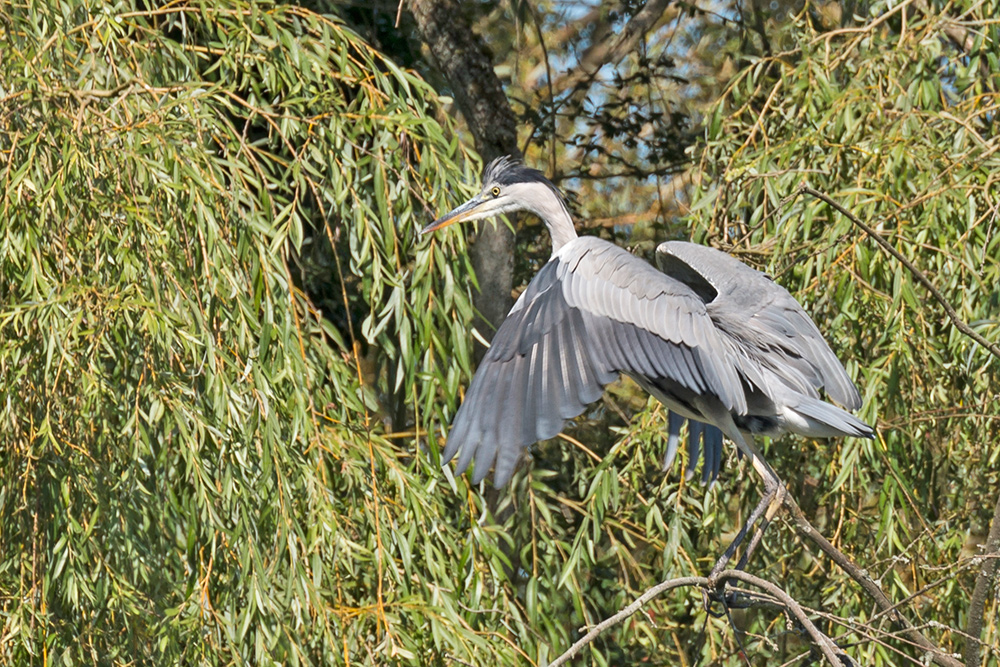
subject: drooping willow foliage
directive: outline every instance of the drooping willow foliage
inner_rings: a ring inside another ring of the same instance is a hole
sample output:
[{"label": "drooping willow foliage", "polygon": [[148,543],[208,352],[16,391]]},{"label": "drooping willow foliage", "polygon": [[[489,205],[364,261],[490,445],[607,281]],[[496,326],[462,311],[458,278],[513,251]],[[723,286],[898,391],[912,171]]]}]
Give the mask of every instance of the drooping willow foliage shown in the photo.
[{"label": "drooping willow foliage", "polygon": [[[448,563],[433,556],[456,538],[445,521],[437,534],[426,531],[440,509],[423,503],[411,486],[436,483],[433,474],[413,477],[419,446],[386,440],[382,404],[402,404],[424,424],[444,422],[468,367],[469,290],[462,241],[457,234],[418,245],[416,230],[447,201],[445,183],[461,183],[476,166],[436,117],[434,90],[376,53],[338,21],[291,7],[237,1],[194,3],[5,3],[0,6],[0,217],[0,661],[9,664],[321,664],[364,657],[366,636],[380,636],[379,661],[435,634],[461,643],[457,620],[427,598],[414,572]],[[407,553],[399,544],[409,530],[428,540]],[[459,573],[444,569],[440,586],[455,586]]]},{"label": "drooping willow foliage", "polygon": [[[415,231],[462,195],[450,191],[475,179],[478,161],[462,147],[429,85],[378,53],[335,18],[265,2],[0,3],[0,661],[12,664],[545,664],[593,625],[663,578],[706,573],[759,490],[734,459],[714,490],[700,489],[659,468],[665,413],[622,384],[560,440],[541,445],[507,491],[477,489],[437,467],[437,452],[470,373],[471,276],[460,231],[419,239]],[[829,207],[796,192],[803,179],[866,219],[931,277],[965,319],[990,340],[1000,339],[997,98],[998,6],[968,3],[974,56],[962,55],[944,35],[941,20],[880,2],[866,25],[824,33],[802,18],[782,28],[788,51],[744,68],[710,115],[690,221],[693,233],[769,271],[805,303],[864,390],[866,418],[879,423],[878,441],[770,442],[769,455],[816,526],[876,577],[913,620],[950,651],[959,650],[975,571],[971,561],[996,499],[999,448],[998,362],[955,330],[909,274]],[[741,664],[727,623],[705,615],[699,594],[688,590],[660,599],[591,646],[579,664]],[[852,582],[777,522],[751,567],[809,606],[863,623],[873,609]],[[770,609],[736,615],[757,660],[788,660],[809,647]],[[842,639],[862,664],[895,665],[920,655],[877,622]],[[995,628],[996,606],[989,603],[986,628]],[[831,636],[851,629],[828,620]]]}]

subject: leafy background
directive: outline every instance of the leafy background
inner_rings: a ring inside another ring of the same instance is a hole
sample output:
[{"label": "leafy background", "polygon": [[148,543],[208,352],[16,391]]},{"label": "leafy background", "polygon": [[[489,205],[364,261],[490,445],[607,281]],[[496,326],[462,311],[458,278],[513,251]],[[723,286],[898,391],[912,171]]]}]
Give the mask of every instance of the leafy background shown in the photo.
[{"label": "leafy background", "polygon": [[[0,3],[0,142],[3,191],[0,252],[0,657],[10,664],[546,664],[581,633],[663,578],[706,573],[756,500],[759,486],[734,458],[711,490],[686,482],[678,470],[660,472],[666,412],[623,382],[561,438],[539,446],[507,491],[476,488],[437,465],[439,449],[473,367],[474,282],[462,230],[420,238],[415,231],[474,187],[480,164],[410,43],[385,44],[386,24],[349,3],[309,8],[261,2],[88,3]],[[914,2],[859,6],[831,25],[829,5],[773,6],[764,32],[754,35],[709,12],[677,11],[682,37],[657,51],[655,42],[624,62],[596,97],[602,113],[581,117],[589,102],[575,88],[520,90],[539,62],[515,54],[537,44],[529,10],[515,2],[513,31],[502,8],[476,4],[479,26],[511,74],[510,96],[522,102],[529,161],[546,165],[569,194],[582,228],[650,253],[658,239],[689,236],[721,247],[777,277],[811,312],[864,392],[863,418],[879,424],[875,442],[779,440],[767,444],[769,458],[816,526],[871,574],[935,643],[959,651],[981,544],[996,501],[1000,452],[997,360],[957,332],[909,274],[828,206],[796,192],[805,181],[876,227],[933,280],[964,319],[995,343],[1000,297],[998,110],[1000,7],[994,2],[951,3],[947,11],[974,26],[971,48],[957,52],[942,35],[943,17]],[[920,659],[844,574],[809,550],[781,520],[769,532],[752,568],[823,614],[822,626],[865,665],[916,664]],[[579,664],[742,664],[729,624],[706,615],[696,591],[664,597],[592,645]],[[809,645],[772,609],[736,613],[755,662],[805,660]],[[530,221],[519,236],[519,275],[525,282],[547,252]],[[986,607],[985,655],[994,665],[1000,656],[995,595]],[[608,97],[616,85],[647,105],[637,109]]]}]

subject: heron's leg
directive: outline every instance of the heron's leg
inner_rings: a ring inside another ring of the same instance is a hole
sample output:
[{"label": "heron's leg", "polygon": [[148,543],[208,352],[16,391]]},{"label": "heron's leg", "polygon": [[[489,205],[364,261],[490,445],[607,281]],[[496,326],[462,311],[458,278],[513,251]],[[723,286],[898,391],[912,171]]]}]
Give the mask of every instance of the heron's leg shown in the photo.
[{"label": "heron's leg", "polygon": [[[714,579],[725,569],[737,550],[744,540],[749,530],[770,507],[775,494],[766,492],[758,504],[741,527],[737,535],[716,562],[710,574],[710,579]],[[759,539],[760,531],[757,531],[751,540],[751,544],[755,546]],[[745,564],[745,558],[741,558],[736,569],[741,569]]]},{"label": "heron's leg", "polygon": [[[760,500],[740,529],[737,535],[713,567],[708,580],[718,585],[715,594],[705,593],[704,598],[704,607],[709,614],[719,616],[719,612],[713,612],[712,607],[714,602],[721,602],[726,613],[731,608],[741,606],[735,598],[726,595],[726,581],[719,581],[719,575],[726,570],[731,559],[744,540],[751,527],[755,528],[754,532],[736,567],[737,571],[744,569],[753,551],[759,542],[767,526],[780,507],[784,497],[784,488],[776,474],[763,459],[759,451],[744,440],[741,444],[749,446],[743,449],[764,481],[764,492]],[[762,517],[762,524],[757,526]]]},{"label": "heron's leg", "polygon": [[[743,569],[760,540],[766,527],[777,513],[783,503],[786,491],[778,476],[766,462],[749,437],[737,431],[739,438],[736,442],[739,447],[750,459],[752,464],[764,482],[764,493],[760,501],[741,528],[736,537],[716,563],[711,571],[710,578],[714,579],[725,569],[737,549],[744,540],[750,528],[754,527],[755,531],[747,548],[738,562],[737,569]],[[763,515],[762,525],[756,525]]]},{"label": "heron's leg", "polygon": [[[736,569],[743,570],[769,524],[777,514],[783,504],[787,491],[777,475],[762,457],[760,453],[749,439],[745,438],[746,443],[751,451],[753,465],[764,481],[765,492],[758,506],[755,510],[759,514],[748,519],[748,525],[754,525],[754,534],[738,562]],[[763,519],[759,512],[762,508]]]}]

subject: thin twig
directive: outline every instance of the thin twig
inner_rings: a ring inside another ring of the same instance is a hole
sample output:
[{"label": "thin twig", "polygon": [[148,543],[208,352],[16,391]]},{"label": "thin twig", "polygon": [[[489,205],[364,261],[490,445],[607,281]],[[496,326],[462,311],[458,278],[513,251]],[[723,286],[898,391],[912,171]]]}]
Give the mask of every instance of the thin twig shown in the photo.
[{"label": "thin twig", "polygon": [[803,185],[798,189],[823,201],[845,216],[855,225],[861,229],[895,258],[902,263],[918,282],[928,289],[934,298],[943,308],[952,322],[959,330],[982,346],[1000,360],[1000,345],[992,343],[975,331],[963,321],[944,295],[938,290],[928,277],[875,230],[861,221],[854,215],[830,197],[807,185]]}]

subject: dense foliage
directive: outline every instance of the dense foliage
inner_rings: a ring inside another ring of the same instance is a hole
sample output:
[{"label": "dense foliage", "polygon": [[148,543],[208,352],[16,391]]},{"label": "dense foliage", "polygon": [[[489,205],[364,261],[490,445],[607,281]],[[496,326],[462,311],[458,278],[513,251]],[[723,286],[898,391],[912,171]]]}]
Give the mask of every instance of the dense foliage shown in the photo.
[{"label": "dense foliage", "polygon": [[[0,3],[0,552],[0,660],[13,664],[546,664],[581,633],[663,578],[706,573],[757,498],[759,486],[734,458],[714,489],[687,484],[676,470],[660,472],[665,412],[624,382],[561,438],[539,446],[508,489],[473,488],[435,463],[470,370],[471,277],[461,230],[420,239],[415,231],[460,196],[479,171],[429,84],[376,51],[338,19],[268,2],[88,3]],[[833,31],[815,22],[815,6],[769,28],[776,55],[743,61],[722,95],[706,108],[705,140],[693,148],[692,189],[678,198],[691,234],[768,271],[805,303],[863,390],[865,418],[880,426],[875,442],[782,440],[768,444],[769,457],[818,528],[876,578],[915,623],[950,652],[960,649],[977,551],[1000,486],[1000,363],[957,331],[909,273],[828,206],[799,192],[802,181],[826,193],[877,228],[940,288],[962,317],[992,342],[1000,339],[1000,232],[997,214],[1000,7],[995,2],[948,5],[963,20],[972,48],[958,47],[946,20],[911,3],[873,3],[864,18]],[[921,660],[842,572],[814,554],[779,520],[751,568],[826,616],[822,626],[863,664],[892,665]],[[705,614],[699,593],[673,592],[592,644],[580,664],[741,664],[728,622]],[[808,646],[773,608],[735,614],[751,655],[764,662],[808,655]],[[991,604],[984,639],[997,659],[996,604]],[[610,107],[593,118],[624,122],[623,110]],[[640,70],[622,76],[646,86]],[[634,145],[625,162],[645,159]],[[653,111],[669,113],[652,92]]]},{"label": "dense foliage", "polygon": [[[172,664],[321,663],[375,652],[384,659],[430,640],[420,615],[430,614],[439,635],[462,643],[456,624],[409,573],[448,565],[433,553],[461,536],[448,529],[409,555],[401,530],[424,532],[435,514],[410,487],[437,484],[437,474],[409,474],[420,448],[394,445],[384,437],[380,408],[401,394],[426,425],[440,420],[468,367],[466,319],[470,318],[460,237],[417,245],[416,228],[445,202],[431,196],[477,167],[434,118],[434,93],[426,84],[375,53],[340,23],[308,12],[260,3],[171,4],[169,11],[129,3],[0,4],[0,144],[3,150],[0,309],[0,509],[0,651],[6,664]],[[354,336],[376,350],[360,365],[348,312],[367,311]],[[457,586],[459,572],[444,569],[440,586]],[[303,287],[318,295],[328,317],[313,307]],[[363,647],[368,635],[380,635],[383,648]]]}]

